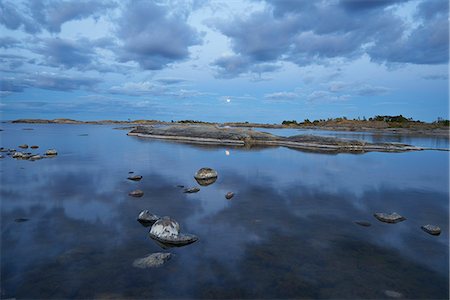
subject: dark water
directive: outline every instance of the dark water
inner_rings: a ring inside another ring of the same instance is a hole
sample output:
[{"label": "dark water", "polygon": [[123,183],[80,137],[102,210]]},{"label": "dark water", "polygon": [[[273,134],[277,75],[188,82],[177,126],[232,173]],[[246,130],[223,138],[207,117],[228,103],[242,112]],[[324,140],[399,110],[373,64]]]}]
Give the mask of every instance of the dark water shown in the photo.
[{"label": "dark water", "polygon": [[[391,154],[387,153],[349,154],[334,155],[307,153],[284,148],[246,149],[198,146],[128,137],[126,131],[114,130],[110,126],[1,124],[1,147],[16,147],[23,143],[40,145],[39,153],[51,147],[59,151],[58,157],[33,162],[1,158],[1,298],[309,298],[388,298],[386,291],[399,292],[406,298],[448,298],[449,262],[448,216],[449,202],[448,152],[430,151]],[[143,208],[160,215],[170,215],[179,222],[183,232],[196,234],[200,241],[182,248],[162,249],[147,236],[148,229],[138,223],[135,218]],[[195,194],[184,194],[177,185],[197,186],[192,174],[203,166],[215,167],[219,174],[218,181]],[[140,269],[133,267],[133,261],[154,252],[172,252],[174,257],[160,268]],[[393,211],[403,214],[407,220],[396,225],[378,222],[371,214]],[[419,228],[427,223],[436,224],[442,228],[441,236],[431,236]],[[130,170],[144,176],[141,182],[132,182],[126,179]],[[127,193],[138,187],[146,193],[142,198],[130,198]],[[353,224],[354,220],[367,220],[373,224],[370,228]],[[227,201],[224,196],[229,191],[235,192],[235,197]],[[14,222],[18,218],[30,218],[24,222]]]},{"label": "dark water", "polygon": [[389,142],[392,143],[402,143],[422,147],[450,149],[449,139],[448,137],[440,136],[423,136],[403,135],[391,133],[382,133],[384,134],[368,132],[346,131],[317,130],[315,129],[287,129],[255,128],[255,130],[266,132],[281,136],[289,136],[303,134],[330,136],[355,140],[363,140],[368,142],[379,143]]}]

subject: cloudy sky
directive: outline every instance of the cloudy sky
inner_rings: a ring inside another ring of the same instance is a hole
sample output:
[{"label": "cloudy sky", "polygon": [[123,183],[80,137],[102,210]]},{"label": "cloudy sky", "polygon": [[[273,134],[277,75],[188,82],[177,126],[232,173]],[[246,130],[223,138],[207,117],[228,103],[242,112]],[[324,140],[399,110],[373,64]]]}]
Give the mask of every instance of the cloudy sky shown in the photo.
[{"label": "cloudy sky", "polygon": [[66,117],[83,120],[108,119],[148,119],[171,120],[192,119],[208,121],[251,121],[277,123],[287,119],[301,120],[345,116],[353,118],[381,114],[400,114],[417,119],[431,121],[439,117],[448,118],[448,103],[449,9],[447,0],[323,0],[209,1],[185,0],[149,1],[52,0],[31,1],[0,0],[1,119]]}]

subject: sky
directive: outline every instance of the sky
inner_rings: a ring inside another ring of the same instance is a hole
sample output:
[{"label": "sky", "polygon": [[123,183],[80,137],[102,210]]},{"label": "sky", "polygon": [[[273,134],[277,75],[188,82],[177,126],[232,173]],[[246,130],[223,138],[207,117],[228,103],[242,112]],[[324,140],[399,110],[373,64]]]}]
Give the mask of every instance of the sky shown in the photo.
[{"label": "sky", "polygon": [[449,52],[449,5],[447,0],[274,0],[224,1],[178,0],[156,1],[48,0],[32,1],[0,0],[0,57],[1,86],[0,119],[5,120],[24,118],[69,118],[81,120],[132,119],[183,120],[187,119],[218,122],[239,121],[279,123],[285,120],[324,119],[344,116],[351,118],[401,114],[418,120],[431,121],[449,116],[448,66]]}]

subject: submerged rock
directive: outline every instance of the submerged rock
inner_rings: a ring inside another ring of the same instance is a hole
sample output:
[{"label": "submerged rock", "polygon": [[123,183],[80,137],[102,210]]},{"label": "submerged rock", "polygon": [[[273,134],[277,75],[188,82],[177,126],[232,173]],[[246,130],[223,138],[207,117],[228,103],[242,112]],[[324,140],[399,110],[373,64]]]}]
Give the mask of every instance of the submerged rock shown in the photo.
[{"label": "submerged rock", "polygon": [[27,149],[29,146],[26,144],[21,144],[23,145],[19,145],[18,147],[23,149]]},{"label": "submerged rock", "polygon": [[49,156],[53,156],[57,155],[57,151],[54,149],[50,149],[46,151],[45,154],[45,155]]},{"label": "submerged rock", "polygon": [[232,192],[228,192],[225,196],[225,198],[229,200],[230,199],[234,196],[234,193]]},{"label": "submerged rock", "polygon": [[150,226],[160,219],[160,217],[151,213],[147,210],[144,210],[140,212],[140,213],[137,220],[142,224],[148,226]]},{"label": "submerged rock", "polygon": [[196,193],[201,190],[199,189],[201,188],[196,187],[192,187],[190,188],[186,188],[184,189],[184,193]]},{"label": "submerged rock", "polygon": [[137,259],[133,262],[133,266],[139,268],[149,268],[160,267],[172,257],[172,253],[153,253],[145,257]]},{"label": "submerged rock", "polygon": [[163,217],[154,223],[151,228],[149,232],[149,237],[161,243],[165,246],[173,247],[176,246],[182,246],[187,245],[193,243],[199,239],[195,235],[187,234],[181,234],[179,224],[174,220],[168,217]]},{"label": "submerged rock", "polygon": [[429,224],[421,226],[421,229],[428,233],[432,235],[440,235],[441,231],[440,227],[436,225],[432,225]]},{"label": "submerged rock", "polygon": [[15,222],[20,222],[18,223],[22,222],[25,222],[29,220],[28,218],[17,218],[16,217]]},{"label": "submerged rock", "polygon": [[371,225],[371,223],[367,221],[361,220],[356,220],[358,221],[354,221],[355,224],[366,227],[370,227]]},{"label": "submerged rock", "polygon": [[141,190],[136,190],[129,192],[129,196],[136,197],[142,197],[144,194],[145,193]]},{"label": "submerged rock", "polygon": [[200,168],[202,169],[198,170],[194,176],[194,177],[198,183],[202,186],[206,186],[211,184],[215,182],[216,181],[218,176],[216,171],[210,168]]},{"label": "submerged rock", "polygon": [[375,213],[374,216],[380,221],[387,223],[397,223],[406,220],[406,218],[402,216],[395,212],[391,213]]},{"label": "submerged rock", "polygon": [[140,181],[143,177],[140,175],[135,175],[133,176],[129,176],[127,179],[135,181]]}]

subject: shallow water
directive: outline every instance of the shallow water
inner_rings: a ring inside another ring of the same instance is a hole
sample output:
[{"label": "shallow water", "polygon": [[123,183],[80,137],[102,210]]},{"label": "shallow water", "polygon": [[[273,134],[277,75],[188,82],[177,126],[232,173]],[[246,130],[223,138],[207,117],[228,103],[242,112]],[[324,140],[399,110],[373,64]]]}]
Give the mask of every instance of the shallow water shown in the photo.
[{"label": "shallow water", "polygon": [[386,142],[407,144],[415,146],[424,147],[448,149],[450,148],[449,139],[448,137],[438,136],[424,136],[404,135],[392,133],[382,133],[384,134],[369,132],[345,131],[317,130],[315,129],[296,129],[284,128],[280,129],[274,128],[253,128],[256,130],[270,133],[281,136],[290,136],[302,134],[328,136],[356,140],[361,140],[376,143],[382,143]]},{"label": "shallow water", "polygon": [[[130,137],[123,130],[112,130],[114,126],[2,124],[0,146],[12,148],[24,143],[40,145],[39,154],[52,147],[58,150],[58,157],[32,162],[4,158],[0,160],[1,192],[1,298],[354,298],[388,298],[389,290],[400,293],[406,298],[448,298],[449,262],[448,216],[449,202],[448,152],[426,151],[405,153],[327,154],[308,153],[284,148],[248,149],[202,146]],[[148,230],[135,220],[142,209],[148,209],[155,214],[171,216],[179,222],[183,232],[195,234],[200,238],[196,243],[180,248],[162,249],[147,236]],[[184,194],[177,185],[197,186],[193,176],[198,169],[207,166],[218,170],[218,181],[195,194]],[[142,269],[133,267],[133,261],[154,252],[171,252],[175,256],[160,268]],[[382,224],[372,216],[374,212],[393,212],[406,216],[407,220],[397,224]],[[427,223],[436,224],[442,228],[441,236],[431,236],[419,228]],[[130,198],[127,193],[137,187],[146,193],[142,198]],[[143,176],[142,182],[133,182],[126,179],[130,170]],[[368,220],[373,226],[365,227],[354,224],[355,220]],[[229,190],[236,193],[230,201],[224,197]],[[14,222],[18,218],[30,218],[24,222]]]}]

